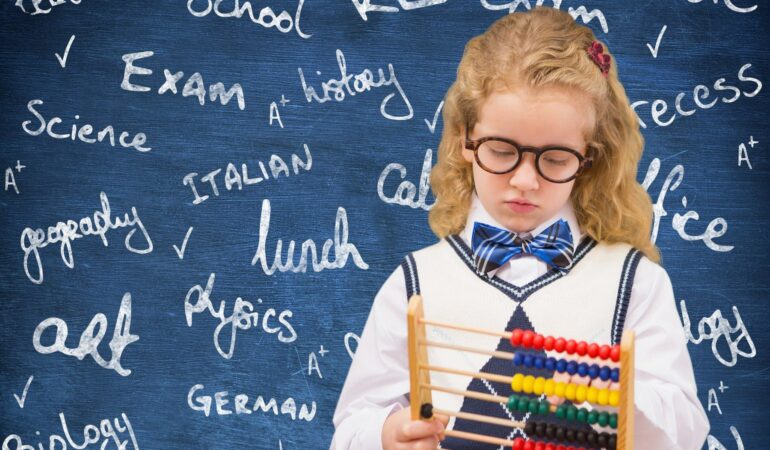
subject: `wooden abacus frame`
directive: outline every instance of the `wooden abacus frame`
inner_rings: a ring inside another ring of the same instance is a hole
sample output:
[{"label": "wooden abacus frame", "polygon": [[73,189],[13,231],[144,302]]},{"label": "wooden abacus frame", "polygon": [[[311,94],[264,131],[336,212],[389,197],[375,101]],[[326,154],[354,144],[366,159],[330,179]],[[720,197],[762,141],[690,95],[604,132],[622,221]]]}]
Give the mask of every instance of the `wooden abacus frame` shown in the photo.
[{"label": "wooden abacus frame", "polygon": [[[408,341],[410,376],[410,404],[412,420],[428,420],[434,412],[445,415],[471,420],[521,428],[523,423],[476,414],[448,411],[432,407],[432,390],[490,401],[499,402],[499,398],[488,394],[469,391],[461,391],[445,387],[431,385],[430,371],[439,371],[509,383],[511,378],[496,374],[468,372],[451,368],[432,366],[428,359],[427,347],[432,346],[456,350],[487,354],[498,357],[510,357],[499,352],[476,349],[442,343],[432,342],[426,339],[425,325],[509,338],[510,333],[461,326],[453,324],[432,321],[424,319],[422,299],[421,295],[413,295],[410,299],[408,307]],[[634,331],[628,330],[623,333],[620,346],[619,393],[617,437],[617,450],[633,450],[634,408],[633,398],[634,392]],[[515,441],[480,434],[451,430],[446,430],[444,435],[470,440],[512,447]],[[430,405],[429,410],[425,412],[424,405]]]}]

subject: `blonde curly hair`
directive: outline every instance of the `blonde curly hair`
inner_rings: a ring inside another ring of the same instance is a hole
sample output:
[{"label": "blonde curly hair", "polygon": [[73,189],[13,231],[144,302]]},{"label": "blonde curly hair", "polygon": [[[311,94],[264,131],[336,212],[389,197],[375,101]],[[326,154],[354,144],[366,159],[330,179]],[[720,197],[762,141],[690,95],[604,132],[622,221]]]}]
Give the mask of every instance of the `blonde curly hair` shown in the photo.
[{"label": "blonde curly hair", "polygon": [[467,43],[457,71],[457,78],[447,92],[442,114],[444,125],[438,152],[438,161],[430,174],[430,182],[436,201],[429,213],[429,226],[440,239],[461,231],[465,225],[474,188],[472,165],[462,157],[465,127],[471,128],[477,123],[479,107],[491,93],[502,89],[558,87],[585,93],[592,101],[597,116],[592,135],[587,136],[588,145],[593,148],[593,166],[576,179],[571,198],[581,231],[598,241],[627,243],[638,249],[653,262],[660,262],[660,253],[650,238],[653,211],[650,197],[636,178],[644,143],[634,111],[619,80],[614,57],[608,74],[604,76],[585,50],[596,38],[590,28],[578,24],[568,13],[552,8],[538,7],[529,11],[510,14],[496,21],[481,35],[474,37]]}]

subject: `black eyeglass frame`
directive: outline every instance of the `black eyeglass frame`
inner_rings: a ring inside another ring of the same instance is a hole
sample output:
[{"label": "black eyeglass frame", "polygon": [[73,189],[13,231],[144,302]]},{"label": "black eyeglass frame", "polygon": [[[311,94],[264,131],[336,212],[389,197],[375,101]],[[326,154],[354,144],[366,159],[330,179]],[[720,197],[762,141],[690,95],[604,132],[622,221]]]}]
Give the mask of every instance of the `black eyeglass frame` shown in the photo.
[{"label": "black eyeglass frame", "polygon": [[[537,147],[531,146],[522,146],[513,140],[508,138],[491,136],[487,137],[483,137],[476,140],[471,140],[466,131],[465,142],[465,148],[474,152],[474,156],[476,161],[482,169],[490,173],[497,174],[501,174],[510,173],[518,167],[523,159],[523,153],[530,152],[535,155],[535,166],[538,173],[545,179],[554,183],[565,183],[573,180],[593,165],[593,156],[583,156],[577,151],[568,147],[556,146]],[[494,171],[485,166],[480,160],[478,154],[478,150],[481,144],[485,142],[494,140],[504,142],[513,146],[519,151],[519,157],[514,166],[507,170],[503,171]],[[567,179],[563,180],[554,180],[544,175],[540,169],[539,162],[541,156],[545,151],[554,149],[566,151],[575,155],[579,161],[578,169],[574,175]],[[587,149],[587,153],[591,152],[590,145]]]}]

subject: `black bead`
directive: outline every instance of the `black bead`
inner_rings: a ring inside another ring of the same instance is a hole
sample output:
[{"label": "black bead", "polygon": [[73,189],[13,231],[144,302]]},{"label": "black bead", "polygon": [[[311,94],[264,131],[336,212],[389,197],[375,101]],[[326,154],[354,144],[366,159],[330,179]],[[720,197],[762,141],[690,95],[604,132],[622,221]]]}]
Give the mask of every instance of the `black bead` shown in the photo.
[{"label": "black bead", "polygon": [[425,403],[421,406],[420,413],[421,417],[427,419],[433,417],[433,407],[431,403]]},{"label": "black bead", "polygon": [[563,427],[561,426],[557,426],[555,436],[556,436],[556,440],[560,441],[564,441],[565,439],[565,431]]},{"label": "black bead", "polygon": [[617,437],[615,434],[611,434],[608,438],[608,449],[611,450],[615,450],[617,445]]},{"label": "black bead", "polygon": [[586,441],[586,435],[584,431],[577,431],[576,434],[576,441],[581,444],[584,444]]},{"label": "black bead", "polygon": [[567,429],[565,432],[565,436],[567,440],[571,443],[575,441],[575,430],[571,429]]},{"label": "black bead", "polygon": [[545,435],[546,430],[545,428],[545,424],[541,423],[538,423],[536,426],[536,435],[539,437],[544,437]]},{"label": "black bead", "polygon": [[531,421],[527,421],[527,422],[524,427],[524,430],[528,437],[529,436],[534,435],[535,429],[535,423]]},{"label": "black bead", "polygon": [[597,441],[598,433],[594,431],[591,431],[586,433],[586,441],[591,447],[595,447],[597,443]]},{"label": "black bead", "polygon": [[552,424],[547,424],[546,426],[546,430],[545,434],[548,439],[553,439],[555,435],[556,431],[556,427]]},{"label": "black bead", "polygon": [[597,438],[597,443],[599,447],[603,448],[607,448],[608,446],[608,437],[607,433],[600,433]]}]

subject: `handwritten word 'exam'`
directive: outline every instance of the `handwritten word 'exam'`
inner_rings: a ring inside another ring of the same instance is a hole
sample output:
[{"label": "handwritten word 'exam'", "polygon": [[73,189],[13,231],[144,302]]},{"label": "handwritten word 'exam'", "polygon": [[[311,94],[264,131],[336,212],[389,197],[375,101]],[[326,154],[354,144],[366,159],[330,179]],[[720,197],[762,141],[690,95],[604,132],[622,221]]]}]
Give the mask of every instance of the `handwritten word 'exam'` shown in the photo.
[{"label": "handwritten word 'exam'", "polygon": [[[233,163],[228,163],[224,176],[224,186],[227,191],[231,191],[236,186],[238,190],[242,190],[244,185],[254,185],[270,179],[264,163],[262,161],[258,161],[261,176],[250,178],[247,164],[242,164],[240,172]],[[280,156],[272,154],[268,163],[272,177],[277,179],[282,173],[287,178],[290,174],[289,169],[286,163]],[[208,194],[200,195],[194,179],[198,176],[198,172],[191,172],[183,177],[182,184],[191,188],[194,198],[193,205],[198,205],[209,198]],[[312,156],[307,145],[303,144],[305,152],[306,160],[302,161],[296,154],[292,154],[291,158],[294,175],[298,175],[300,167],[308,172],[312,167]],[[200,178],[200,182],[208,182],[215,197],[220,195],[216,179],[222,170],[218,168]]]},{"label": "handwritten word 'exam'", "polygon": [[[125,413],[121,413],[121,417],[115,417],[112,421],[103,418],[98,425],[88,424],[84,426],[82,433],[83,443],[77,443],[69,429],[64,412],[60,412],[59,416],[62,430],[62,434],[50,434],[48,441],[48,450],[66,450],[70,447],[77,450],[82,450],[101,441],[99,448],[103,450],[111,449],[110,444],[114,444],[116,450],[126,450],[130,448],[134,450],[139,450],[135,434],[130,421]],[[1,450],[44,450],[44,443],[39,441],[38,446],[24,444],[20,436],[13,433],[4,439]],[[128,433],[125,439],[121,438],[121,433]],[[13,448],[8,444],[15,442]],[[120,420],[122,417],[122,425]]]},{"label": "handwritten word 'exam'", "polygon": [[[131,75],[151,75],[153,70],[133,65],[135,60],[151,57],[155,53],[151,51],[144,51],[135,53],[123,54],[122,59],[125,63],[123,79],[120,86],[126,91],[141,92],[151,91],[150,87],[131,83],[130,79]],[[223,83],[218,82],[209,86],[208,92],[209,100],[213,102],[219,99],[222,105],[226,105],[235,95],[240,110],[245,110],[245,102],[243,90],[239,83],[233,84],[231,88],[226,91]],[[206,100],[206,87],[200,72],[196,72],[187,79],[182,89],[182,97],[197,96],[200,105],[204,105]],[[182,71],[171,73],[168,69],[164,69],[164,81],[157,92],[160,96],[169,91],[174,94],[178,94],[177,83],[184,75]]]}]

